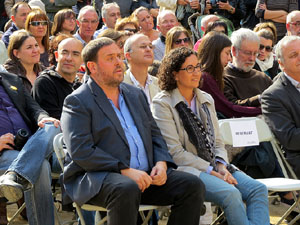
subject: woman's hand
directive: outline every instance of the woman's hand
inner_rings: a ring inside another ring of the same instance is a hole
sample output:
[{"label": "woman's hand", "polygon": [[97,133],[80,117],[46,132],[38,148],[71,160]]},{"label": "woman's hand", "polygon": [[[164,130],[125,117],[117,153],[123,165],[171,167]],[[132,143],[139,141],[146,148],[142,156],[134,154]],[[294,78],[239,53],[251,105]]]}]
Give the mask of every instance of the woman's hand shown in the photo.
[{"label": "woman's hand", "polygon": [[228,11],[232,8],[228,1],[226,2],[222,2],[220,1],[216,4],[218,4],[219,9],[227,10]]},{"label": "woman's hand", "polygon": [[198,0],[193,0],[190,2],[190,6],[192,9],[196,9],[196,10],[200,9],[200,5]]},{"label": "woman's hand", "polygon": [[11,146],[14,146],[14,135],[10,133],[7,133],[1,136],[0,137],[0,152],[4,149],[11,149],[12,151],[13,147]]},{"label": "woman's hand", "polygon": [[266,10],[267,8],[265,3],[261,4],[259,4],[259,9]]},{"label": "woman's hand", "polygon": [[177,0],[177,4],[180,5],[185,5],[189,4],[189,0]]},{"label": "woman's hand", "polygon": [[217,165],[217,169],[219,173],[223,176],[223,180],[228,183],[231,184],[236,185],[238,184],[236,180],[228,170],[227,170],[225,165],[221,163],[218,163]]}]

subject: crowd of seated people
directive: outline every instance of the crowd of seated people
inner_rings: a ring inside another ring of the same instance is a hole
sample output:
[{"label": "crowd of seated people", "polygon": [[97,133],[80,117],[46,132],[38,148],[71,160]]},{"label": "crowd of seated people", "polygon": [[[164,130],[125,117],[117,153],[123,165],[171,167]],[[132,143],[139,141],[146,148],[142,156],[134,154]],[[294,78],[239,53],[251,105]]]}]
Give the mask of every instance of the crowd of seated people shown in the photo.
[{"label": "crowd of seated people", "polygon": [[[261,23],[253,24],[254,30],[241,27],[248,14],[246,0],[176,0],[117,0],[113,1],[35,0],[27,1],[5,0],[0,2],[0,28],[3,33],[0,44],[0,225],[8,224],[6,208],[7,202],[17,202],[20,207],[25,200],[26,208],[22,215],[30,225],[55,225],[51,189],[51,171],[60,172],[52,144],[55,135],[62,132],[67,149],[65,168],[62,179],[64,203],[95,204],[108,209],[108,225],[131,225],[141,223],[137,213],[139,204],[172,205],[168,224],[211,224],[210,202],[223,207],[228,225],[270,225],[266,187],[243,173],[228,161],[227,153],[218,128],[218,119],[259,116],[264,118],[277,139],[285,150],[288,161],[299,177],[300,143],[298,137],[300,133],[299,111],[300,69],[300,13],[297,2],[276,4],[262,0],[258,0],[251,16],[257,16]],[[203,36],[198,40],[193,40],[187,17],[199,12]],[[29,137],[20,148],[15,145],[15,137],[21,129],[25,129]],[[94,224],[95,214],[85,212],[84,216],[88,224]],[[284,202],[293,203],[291,192],[280,195]],[[151,220],[153,225],[158,222],[155,214]],[[204,200],[207,213],[203,216],[203,208]],[[39,208],[40,199],[46,200]]]}]

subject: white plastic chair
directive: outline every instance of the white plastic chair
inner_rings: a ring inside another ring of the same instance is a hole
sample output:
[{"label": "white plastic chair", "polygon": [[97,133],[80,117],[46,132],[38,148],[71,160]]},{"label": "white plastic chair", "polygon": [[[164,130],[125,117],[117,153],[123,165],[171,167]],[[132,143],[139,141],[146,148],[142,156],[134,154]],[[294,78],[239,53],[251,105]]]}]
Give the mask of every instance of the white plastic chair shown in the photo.
[{"label": "white plastic chair", "polygon": [[[63,134],[61,133],[56,135],[53,142],[54,150],[58,159],[58,160],[63,172],[64,167],[63,164],[65,156],[66,155],[64,151],[63,144],[64,146],[63,138]],[[147,225],[155,209],[157,210],[165,208],[165,207],[160,206],[148,205],[140,205],[139,210],[139,212],[143,221],[143,225]],[[76,203],[74,201],[73,206],[75,207],[79,217],[82,225],[86,225],[82,214],[81,209],[89,211],[102,211],[106,212],[107,210],[108,209],[99,206],[88,204],[83,204],[81,207]],[[104,224],[107,220],[107,216],[106,216],[100,220],[97,224],[98,225]],[[145,215],[144,211],[148,211],[147,215]]]},{"label": "white plastic chair", "polygon": [[[277,143],[276,139],[270,130],[267,124],[261,119],[257,117],[247,117],[245,118],[239,118],[219,120],[220,133],[223,138],[224,143],[229,145],[233,145],[232,130],[231,132],[230,122],[240,122],[241,124],[246,121],[254,121],[256,125],[256,128],[258,135],[259,142],[264,142],[269,141],[272,145],[275,154],[284,174],[285,178],[276,178],[256,179],[259,181],[266,185],[266,186],[270,192],[282,192],[291,191],[296,192],[294,191],[300,192],[300,183],[292,169],[288,163],[285,159],[281,150]],[[279,225],[296,207],[300,210],[300,194],[297,198],[294,193],[295,202],[284,214],[276,224]],[[292,220],[289,224],[290,225],[294,224],[300,217],[300,214]],[[294,179],[289,179],[289,173],[292,178]]]}]

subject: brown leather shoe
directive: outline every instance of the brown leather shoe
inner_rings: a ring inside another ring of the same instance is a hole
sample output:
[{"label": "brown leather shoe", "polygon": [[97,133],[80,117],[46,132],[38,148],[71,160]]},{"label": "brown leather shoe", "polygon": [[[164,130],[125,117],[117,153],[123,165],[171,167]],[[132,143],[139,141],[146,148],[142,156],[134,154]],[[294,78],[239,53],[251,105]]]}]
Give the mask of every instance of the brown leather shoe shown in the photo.
[{"label": "brown leather shoe", "polygon": [[6,202],[0,202],[0,225],[6,225],[8,224],[7,215]]}]

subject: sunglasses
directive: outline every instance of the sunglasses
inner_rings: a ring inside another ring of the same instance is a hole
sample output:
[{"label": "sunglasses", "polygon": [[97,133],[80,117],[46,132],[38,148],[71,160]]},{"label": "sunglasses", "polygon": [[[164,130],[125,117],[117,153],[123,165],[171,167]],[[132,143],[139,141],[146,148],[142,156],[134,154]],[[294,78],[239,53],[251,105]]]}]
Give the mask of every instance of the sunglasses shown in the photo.
[{"label": "sunglasses", "polygon": [[273,48],[270,46],[265,46],[261,44],[260,45],[259,49],[261,50],[265,49],[267,52],[271,52]]},{"label": "sunglasses", "polygon": [[133,33],[137,33],[139,31],[137,29],[133,29],[127,28],[123,30],[128,31]]},{"label": "sunglasses", "polygon": [[173,42],[177,45],[178,45],[182,43],[182,42],[187,43],[191,42],[190,41],[190,38],[187,37],[182,39],[177,39],[177,40]]},{"label": "sunglasses", "polygon": [[48,24],[48,22],[46,21],[33,21],[29,23],[30,25],[35,26],[40,26],[38,25],[47,26]]}]

